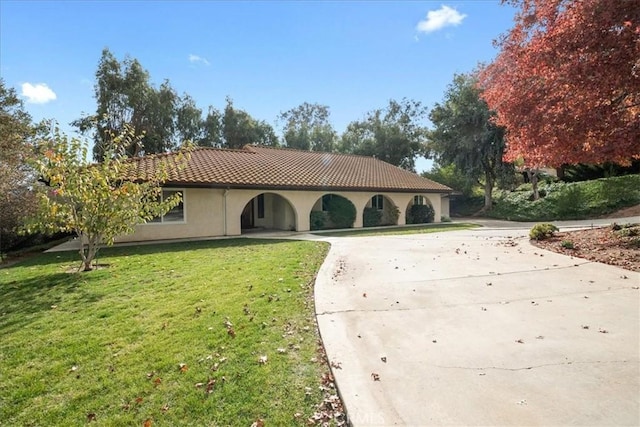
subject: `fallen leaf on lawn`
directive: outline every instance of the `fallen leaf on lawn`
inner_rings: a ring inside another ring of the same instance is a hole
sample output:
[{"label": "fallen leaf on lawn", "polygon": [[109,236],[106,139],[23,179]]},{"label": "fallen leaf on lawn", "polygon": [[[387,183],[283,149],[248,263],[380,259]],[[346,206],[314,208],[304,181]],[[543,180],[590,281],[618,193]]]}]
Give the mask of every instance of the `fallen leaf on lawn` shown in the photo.
[{"label": "fallen leaf on lawn", "polygon": [[51,305],[51,309],[57,309],[58,306],[56,305]]},{"label": "fallen leaf on lawn", "polygon": [[163,412],[167,412],[169,410],[169,406],[170,405],[166,404],[162,406],[161,411]]},{"label": "fallen leaf on lawn", "polygon": [[162,381],[160,377],[156,377],[153,382],[156,386],[160,384],[161,384]]},{"label": "fallen leaf on lawn", "polygon": [[184,363],[180,363],[179,366],[180,372],[184,373],[185,372],[189,370],[188,365]]},{"label": "fallen leaf on lawn", "polygon": [[135,399],[135,403],[137,404],[141,404],[142,403],[144,399],[142,397],[138,397]]},{"label": "fallen leaf on lawn", "polygon": [[234,325],[228,320],[230,319],[226,318],[224,324],[225,327],[230,328]]},{"label": "fallen leaf on lawn", "polygon": [[95,413],[88,413],[87,416],[87,422],[97,421],[97,418]]},{"label": "fallen leaf on lawn", "polygon": [[200,388],[204,386],[204,383],[200,382],[198,383],[196,383],[195,386],[196,388]]},{"label": "fallen leaf on lawn", "polygon": [[278,348],[277,351],[279,354],[282,354],[286,353],[286,349],[284,348]]},{"label": "fallen leaf on lawn", "polygon": [[69,370],[69,372],[74,372],[78,370],[78,366],[74,366],[76,365],[72,366]]},{"label": "fallen leaf on lawn", "polygon": [[295,418],[293,419],[298,419],[302,417],[303,415],[302,413],[296,412],[297,413],[294,413],[293,417]]},{"label": "fallen leaf on lawn", "polygon": [[213,392],[214,385],[216,384],[216,379],[214,378],[208,380],[207,385],[206,392],[209,394]]},{"label": "fallen leaf on lawn", "polygon": [[379,374],[375,373],[371,373],[371,378],[372,376],[373,381],[380,381],[380,379]]},{"label": "fallen leaf on lawn", "polygon": [[264,427],[265,425],[264,420],[260,419],[258,419],[252,423],[251,426],[252,427]]},{"label": "fallen leaf on lawn", "polygon": [[146,375],[148,379],[150,379],[156,374],[154,373],[156,372],[152,371],[146,374]]},{"label": "fallen leaf on lawn", "polygon": [[148,419],[144,421],[143,426],[144,427],[151,427],[153,423],[151,419]]},{"label": "fallen leaf on lawn", "polygon": [[230,327],[229,329],[228,327],[228,335],[229,335],[233,338],[235,338],[236,334],[235,330],[234,329]]},{"label": "fallen leaf on lawn", "polygon": [[268,359],[269,358],[265,355],[263,355],[259,357],[258,363],[263,365],[267,363]]}]

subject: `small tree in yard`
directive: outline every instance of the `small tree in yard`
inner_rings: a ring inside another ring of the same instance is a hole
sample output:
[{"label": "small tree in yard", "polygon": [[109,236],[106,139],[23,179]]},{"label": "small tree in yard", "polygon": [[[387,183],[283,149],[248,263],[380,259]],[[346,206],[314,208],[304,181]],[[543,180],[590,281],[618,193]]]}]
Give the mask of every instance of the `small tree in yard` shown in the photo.
[{"label": "small tree in yard", "polygon": [[36,214],[26,222],[25,232],[74,232],[82,244],[80,251],[83,271],[90,271],[101,244],[112,245],[116,237],[132,233],[137,225],[164,214],[180,203],[181,195],[176,194],[161,201],[161,185],[172,171],[182,167],[188,159],[188,152],[180,151],[174,163],[161,158],[156,162],[157,166],[154,171],[144,171],[143,177],[138,174],[136,161],[125,157],[126,148],[138,142],[130,129],[113,138],[114,143],[105,153],[103,162],[91,165],[87,161],[87,145],[74,138],[70,139],[56,128],[52,136],[39,142],[40,152],[33,164],[41,182],[36,188],[38,206]]}]

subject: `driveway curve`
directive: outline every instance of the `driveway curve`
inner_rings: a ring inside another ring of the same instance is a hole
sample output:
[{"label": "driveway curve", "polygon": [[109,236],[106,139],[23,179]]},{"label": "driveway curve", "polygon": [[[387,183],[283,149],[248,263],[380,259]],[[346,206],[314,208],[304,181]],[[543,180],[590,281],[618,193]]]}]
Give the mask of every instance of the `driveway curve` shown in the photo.
[{"label": "driveway curve", "polygon": [[640,274],[610,266],[548,252],[528,244],[527,228],[511,223],[488,223],[484,228],[442,233],[391,236],[328,238],[333,247],[317,276],[315,291],[317,319],[329,361],[352,425],[640,425],[640,290]]}]

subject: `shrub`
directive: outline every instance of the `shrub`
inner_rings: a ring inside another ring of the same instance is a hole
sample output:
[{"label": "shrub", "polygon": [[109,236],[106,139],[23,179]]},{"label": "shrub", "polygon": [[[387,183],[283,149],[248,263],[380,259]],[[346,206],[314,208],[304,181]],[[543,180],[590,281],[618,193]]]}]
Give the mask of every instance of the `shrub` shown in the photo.
[{"label": "shrub", "polygon": [[561,246],[566,249],[574,249],[574,246],[573,242],[567,240],[563,240],[561,243]]},{"label": "shrub", "polygon": [[618,224],[614,222],[610,227],[612,231],[616,231],[621,229],[622,227]]},{"label": "shrub", "polygon": [[386,225],[395,225],[397,224],[400,212],[399,209],[395,206],[391,206],[387,211],[388,221]]},{"label": "shrub", "polygon": [[365,207],[363,214],[363,227],[372,227],[380,225],[381,220],[382,216],[382,212],[376,208],[370,207]]},{"label": "shrub", "polygon": [[451,218],[447,216],[441,216],[441,222],[452,222]]},{"label": "shrub", "polygon": [[638,228],[625,227],[615,231],[615,234],[619,237],[634,237],[638,236],[639,232]]},{"label": "shrub", "polygon": [[320,230],[325,228],[327,224],[327,214],[322,211],[311,211],[310,216],[310,230]]},{"label": "shrub", "polygon": [[329,218],[333,224],[334,227],[339,228],[352,228],[356,215],[356,208],[350,201],[343,197],[335,196],[330,199],[327,206]]},{"label": "shrub", "polygon": [[558,229],[555,225],[548,223],[539,223],[534,226],[530,231],[529,235],[531,239],[538,240],[543,240],[547,238],[552,237]]},{"label": "shrub", "polygon": [[433,207],[428,204],[423,205],[412,205],[408,211],[406,220],[407,224],[416,224],[429,223],[434,221],[435,213]]}]

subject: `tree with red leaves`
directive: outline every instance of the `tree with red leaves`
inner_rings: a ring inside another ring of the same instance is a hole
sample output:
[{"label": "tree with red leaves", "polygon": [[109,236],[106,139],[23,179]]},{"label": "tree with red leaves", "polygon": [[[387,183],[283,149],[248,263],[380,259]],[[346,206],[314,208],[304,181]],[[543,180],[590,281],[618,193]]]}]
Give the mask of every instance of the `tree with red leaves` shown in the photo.
[{"label": "tree with red leaves", "polygon": [[497,124],[505,127],[507,148],[505,160],[523,159],[526,166],[533,167],[583,163],[599,164],[605,162],[628,164],[631,160],[640,158],[640,5],[637,0],[502,0],[519,8],[513,28],[496,42],[501,51],[493,63],[487,66],[479,76],[484,98],[491,109],[497,112]]}]

